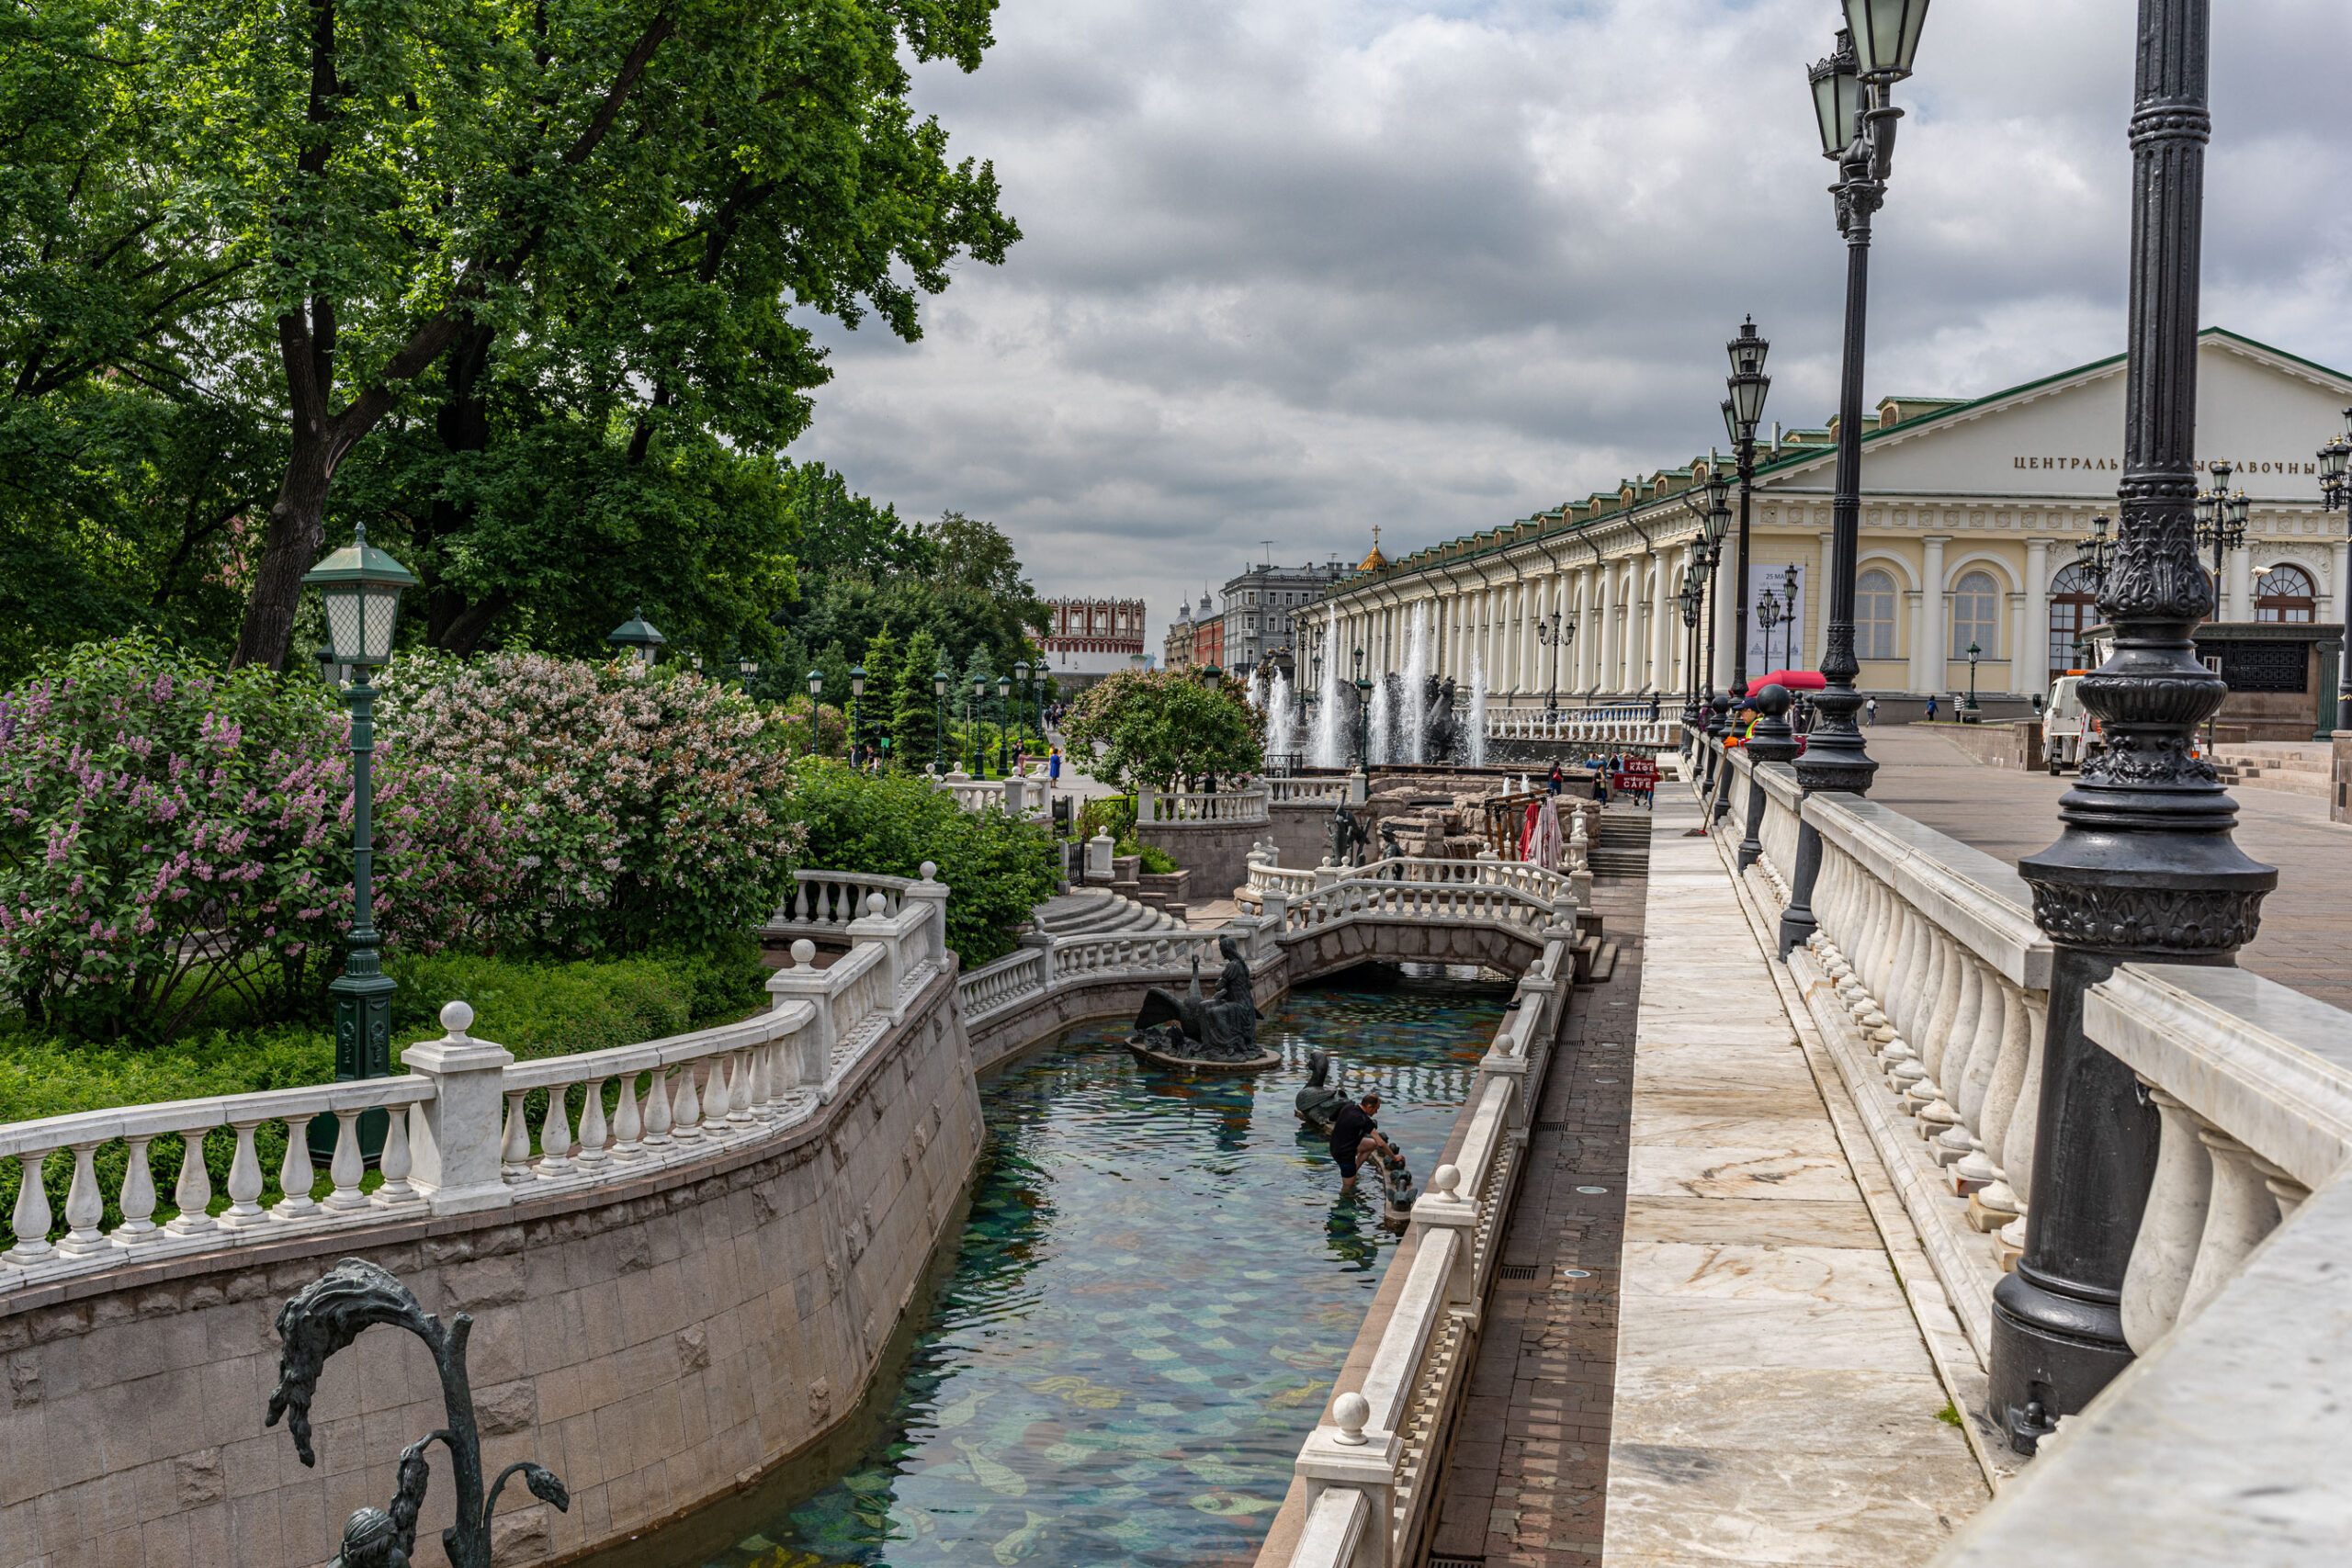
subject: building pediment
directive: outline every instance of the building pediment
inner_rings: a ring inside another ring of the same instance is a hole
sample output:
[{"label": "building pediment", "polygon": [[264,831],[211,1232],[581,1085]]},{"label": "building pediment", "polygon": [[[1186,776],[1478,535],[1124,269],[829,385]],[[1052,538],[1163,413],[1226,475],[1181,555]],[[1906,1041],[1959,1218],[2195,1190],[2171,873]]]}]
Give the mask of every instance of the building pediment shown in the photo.
[{"label": "building pediment", "polygon": [[[1869,494],[2000,498],[2090,503],[2112,501],[2122,476],[2125,363],[2120,355],[1965,402],[1934,407],[1864,435],[1862,489]],[[2352,400],[2352,378],[2214,327],[2199,337],[2198,458],[2200,469],[2215,460],[2227,460],[2237,470],[2233,484],[2258,501],[2280,503],[2318,502],[2316,448],[2342,427],[2344,406]],[[1787,493],[1826,492],[1832,486],[1836,454],[1832,447],[1781,459],[1758,475],[1764,489]],[[1900,399],[1889,412],[1908,413]]]}]

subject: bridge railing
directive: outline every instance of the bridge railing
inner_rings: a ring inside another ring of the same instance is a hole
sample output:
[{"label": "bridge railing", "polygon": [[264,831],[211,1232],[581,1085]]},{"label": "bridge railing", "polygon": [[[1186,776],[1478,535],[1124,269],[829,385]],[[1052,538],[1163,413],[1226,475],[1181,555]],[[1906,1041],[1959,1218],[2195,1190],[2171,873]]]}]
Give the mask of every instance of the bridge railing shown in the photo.
[{"label": "bridge railing", "polygon": [[1533,863],[1503,861],[1498,858],[1464,859],[1400,856],[1340,871],[1339,880],[1378,879],[1447,886],[1476,886],[1510,887],[1553,905],[1574,897],[1570,874],[1549,870]]},{"label": "bridge railing", "polygon": [[2343,1371],[2352,1365],[2352,1312],[2347,1312],[2345,1262],[2352,1236],[2352,1015],[2235,967],[2124,965],[2085,995],[2084,1035],[2132,1068],[2160,1119],[2159,1151],[2120,1297],[2123,1335],[2140,1359],[2078,1415],[2065,1416],[2032,1463],[1938,1561],[1956,1568],[1991,1568],[2030,1553],[2103,1567],[2155,1562],[2321,1564],[2342,1560],[2341,1521],[2352,1516],[2352,1419],[2343,1397]]},{"label": "bridge railing", "polygon": [[[14,1243],[0,1258],[0,1292],[171,1258],[252,1247],[301,1231],[365,1225],[404,1213],[457,1213],[512,1203],[520,1190],[591,1186],[698,1156],[721,1142],[756,1137],[804,1117],[944,964],[944,885],[924,877],[905,884],[895,913],[884,890],[868,890],[865,913],[843,927],[854,951],[826,969],[812,967],[813,942],[796,942],[794,965],[768,980],[775,1005],[747,1020],[639,1044],[518,1063],[503,1046],[469,1035],[474,1010],[461,1000],[442,1009],[445,1037],[408,1047],[403,1076],[71,1113],[0,1126],[0,1157],[17,1160],[22,1176],[10,1219]],[[367,1191],[358,1121],[375,1110],[390,1112],[379,1159],[380,1186]],[[327,1196],[319,1197],[307,1130],[321,1113],[337,1121]],[[179,1144],[172,1214],[164,1221],[151,1163],[159,1139]],[[205,1156],[209,1139],[223,1131],[230,1141],[225,1208],[220,1214]],[[259,1159],[259,1130],[275,1122],[287,1134],[273,1199]],[[62,1235],[43,1179],[56,1156],[70,1160]],[[113,1226],[97,1167],[116,1168]]]},{"label": "bridge railing", "polygon": [[1454,1160],[1433,1172],[1430,1190],[1414,1203],[1407,1247],[1392,1266],[1406,1271],[1385,1320],[1364,1325],[1371,1355],[1358,1387],[1339,1393],[1295,1462],[1306,1490],[1306,1512],[1286,1556],[1262,1558],[1268,1568],[1363,1568],[1416,1562],[1434,1523],[1435,1473],[1467,1396],[1484,1303],[1494,1278],[1503,1230],[1522,1169],[1521,1129],[1542,1086],[1566,989],[1557,979],[1568,963],[1566,942],[1555,939],[1524,976],[1481,1068],[1481,1080],[1465,1111]]},{"label": "bridge railing", "polygon": [[1267,792],[1270,804],[1340,806],[1348,802],[1351,785],[1348,778],[1307,777],[1270,777],[1261,781],[1261,787]]},{"label": "bridge railing", "polygon": [[1287,900],[1268,918],[1279,918],[1283,936],[1296,936],[1356,919],[1394,919],[1432,924],[1477,922],[1538,930],[1558,923],[1574,924],[1576,906],[1573,900],[1555,902],[1505,885],[1418,881],[1361,876],[1340,880],[1296,900]]},{"label": "bridge railing", "polygon": [[867,897],[877,891],[885,897],[887,913],[896,915],[907,890],[915,879],[819,869],[795,871],[795,887],[763,928],[763,935],[833,939],[844,934],[848,925],[865,913]]},{"label": "bridge railing", "polygon": [[1487,739],[1650,747],[1671,746],[1679,742],[1679,717],[1655,716],[1647,704],[1618,707],[1550,713],[1540,710],[1490,710],[1487,718]]},{"label": "bridge railing", "polygon": [[1159,792],[1148,789],[1137,792],[1137,821],[1146,824],[1193,823],[1262,823],[1271,820],[1268,794],[1263,787],[1234,792]]}]

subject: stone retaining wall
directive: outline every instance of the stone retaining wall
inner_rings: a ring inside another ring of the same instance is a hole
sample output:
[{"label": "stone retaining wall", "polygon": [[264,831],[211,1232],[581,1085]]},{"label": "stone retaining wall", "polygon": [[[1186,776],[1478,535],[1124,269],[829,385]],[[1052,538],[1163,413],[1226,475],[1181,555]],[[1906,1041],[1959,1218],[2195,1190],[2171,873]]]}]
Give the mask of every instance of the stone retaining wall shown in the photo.
[{"label": "stone retaining wall", "polygon": [[[1173,990],[1186,984],[1182,977],[1170,976],[1146,980],[1107,975],[1069,983],[993,1015],[971,1032],[971,1048],[975,1070],[983,1074],[1008,1063],[1032,1046],[1046,1043],[1065,1029],[1082,1023],[1136,1017],[1147,989],[1155,985]],[[1253,997],[1261,1011],[1268,1010],[1291,984],[1286,954],[1279,953],[1252,964]],[[1215,986],[1216,976],[1204,973],[1204,990]]]},{"label": "stone retaining wall", "polygon": [[1182,867],[1193,873],[1188,888],[1188,900],[1194,904],[1230,899],[1236,887],[1247,881],[1247,856],[1253,842],[1268,831],[1267,821],[1252,822],[1171,822],[1138,823],[1136,831],[1138,841],[1165,850]]},{"label": "stone retaining wall", "polygon": [[1919,726],[1963,749],[1980,761],[1997,767],[2038,772],[2046,766],[2041,721],[2036,718],[2011,722],[1964,724],[1941,720]]},{"label": "stone retaining wall", "polygon": [[[970,1049],[956,1009],[953,972],[934,979],[818,1117],[786,1134],[605,1190],[532,1199],[485,1214],[402,1220],[372,1231],[287,1238],[227,1258],[177,1259],[0,1301],[0,1343],[12,1404],[0,1426],[0,1564],[119,1568],[130,1564],[306,1568],[331,1556],[349,1511],[390,1500],[399,1450],[442,1423],[439,1387],[424,1347],[399,1330],[370,1331],[327,1366],[315,1403],[317,1471],[302,1468],[285,1432],[261,1424],[278,1366],[275,1314],[288,1296],[346,1255],[370,1258],[405,1280],[429,1312],[474,1314],[469,1365],[490,1472],[526,1457],[548,1464],[571,1488],[568,1514],[509,1489],[496,1528],[501,1568],[617,1541],[729,1491],[814,1441],[853,1410],[976,1164],[982,1131]],[[448,1471],[438,1459],[419,1535],[426,1540],[450,1521]]]}]

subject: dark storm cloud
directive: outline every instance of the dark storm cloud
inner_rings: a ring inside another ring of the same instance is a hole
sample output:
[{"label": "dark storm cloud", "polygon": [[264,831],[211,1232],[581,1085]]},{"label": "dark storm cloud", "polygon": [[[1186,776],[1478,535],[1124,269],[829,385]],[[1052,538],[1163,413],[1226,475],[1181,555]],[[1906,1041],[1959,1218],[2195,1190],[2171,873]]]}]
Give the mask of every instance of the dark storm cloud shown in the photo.
[{"label": "dark storm cloud", "polygon": [[[1159,623],[1182,593],[1228,576],[1269,537],[1279,559],[1361,555],[1374,525],[1400,547],[1487,527],[1719,442],[1723,339],[1749,310],[1774,341],[1771,417],[1820,424],[1834,393],[1843,265],[1803,80],[1836,23],[1828,0],[1620,0],[1417,9],[1375,4],[1010,0],[980,72],[922,71],[922,96],[966,153],[992,158],[1026,237],[1001,268],[967,266],[930,309],[922,344],[829,330],[836,376],[800,448],[917,517],[953,506],[1007,526],[1044,590],[1143,594]],[[1928,23],[1874,258],[1871,393],[1978,393],[2120,347],[2133,12],[2131,0],[1940,0]],[[2217,10],[2205,317],[2329,363],[2352,364],[2352,221],[2342,191],[2352,119],[2332,78],[2352,50],[2352,12],[2330,0],[2252,0]]]}]

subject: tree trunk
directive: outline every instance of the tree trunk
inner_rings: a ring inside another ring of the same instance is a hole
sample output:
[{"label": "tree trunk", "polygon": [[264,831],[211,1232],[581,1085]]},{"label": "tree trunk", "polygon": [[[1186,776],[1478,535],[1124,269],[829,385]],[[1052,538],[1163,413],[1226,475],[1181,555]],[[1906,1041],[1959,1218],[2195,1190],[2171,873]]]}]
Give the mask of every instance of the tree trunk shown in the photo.
[{"label": "tree trunk", "polygon": [[323,511],[330,481],[329,447],[321,434],[303,431],[299,423],[278,497],[272,507],[263,555],[254,577],[232,668],[257,662],[276,671],[285,669],[303,577],[319,556],[323,540]]}]

